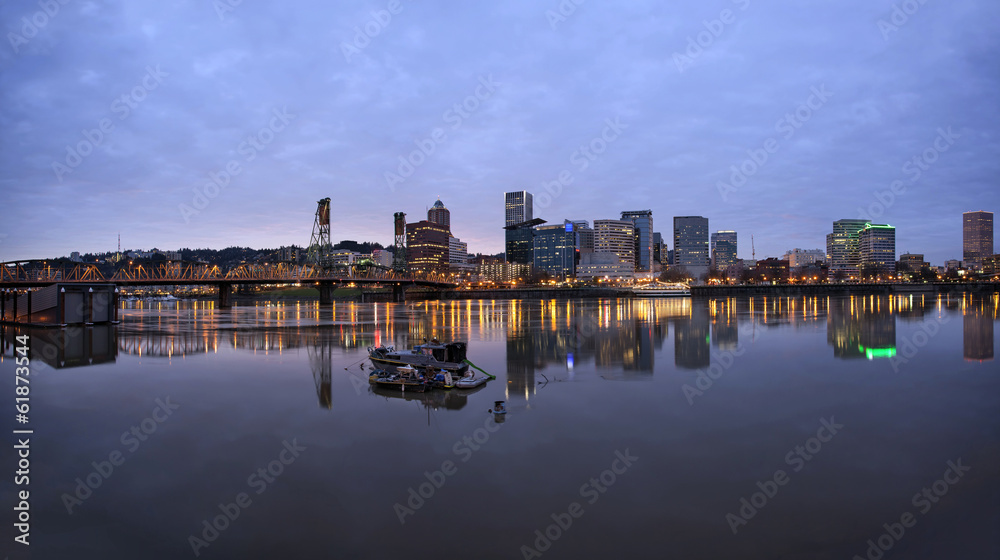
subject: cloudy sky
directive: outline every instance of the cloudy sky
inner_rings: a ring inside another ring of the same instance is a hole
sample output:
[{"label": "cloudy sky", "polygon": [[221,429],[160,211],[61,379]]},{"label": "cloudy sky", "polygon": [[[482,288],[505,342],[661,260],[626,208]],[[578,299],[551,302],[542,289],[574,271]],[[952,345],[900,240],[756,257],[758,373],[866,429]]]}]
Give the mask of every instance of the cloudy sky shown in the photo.
[{"label": "cloudy sky", "polygon": [[672,2],[536,1],[484,3],[382,1],[345,3],[214,0],[155,2],[14,0],[0,6],[6,41],[0,49],[0,191],[0,261],[114,249],[119,231],[126,249],[307,245],[318,198],[333,198],[333,238],[391,242],[393,212],[418,221],[439,195],[452,213],[452,231],[476,252],[502,252],[503,191],[528,190],[536,195],[536,216],[550,221],[614,218],[623,210],[652,209],[656,229],[669,236],[673,216],[705,215],[712,228],[739,231],[741,257],[749,258],[752,233],[758,258],[796,247],[823,248],[833,220],[865,216],[897,226],[897,252],[924,252],[934,264],[961,256],[961,212],[1000,209],[998,114],[1000,4],[994,0],[902,1],[847,0],[811,2],[736,0]]}]

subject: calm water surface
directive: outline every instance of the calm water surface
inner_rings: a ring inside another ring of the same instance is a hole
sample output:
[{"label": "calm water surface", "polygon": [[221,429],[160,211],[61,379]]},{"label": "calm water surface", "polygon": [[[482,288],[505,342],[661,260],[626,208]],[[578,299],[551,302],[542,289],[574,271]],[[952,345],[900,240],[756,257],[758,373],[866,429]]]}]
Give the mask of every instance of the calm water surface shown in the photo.
[{"label": "calm water surface", "polygon": [[[994,359],[998,294],[980,296],[532,301],[470,301],[387,304],[258,303],[220,311],[205,303],[147,303],[121,311],[121,325],[74,332],[32,331],[31,558],[195,558],[247,558],[877,558],[1000,558],[1000,372]],[[477,391],[401,395],[373,393],[362,368],[370,345],[407,347],[431,337],[468,340],[470,360],[498,378]],[[7,328],[0,371],[8,396],[13,394],[12,330]],[[508,415],[499,425],[487,411],[497,399],[507,401]],[[3,465],[13,472],[14,452],[5,445]],[[7,473],[2,503],[15,503]],[[10,558],[27,558],[20,545],[10,545]],[[6,522],[4,542],[14,542]]]}]

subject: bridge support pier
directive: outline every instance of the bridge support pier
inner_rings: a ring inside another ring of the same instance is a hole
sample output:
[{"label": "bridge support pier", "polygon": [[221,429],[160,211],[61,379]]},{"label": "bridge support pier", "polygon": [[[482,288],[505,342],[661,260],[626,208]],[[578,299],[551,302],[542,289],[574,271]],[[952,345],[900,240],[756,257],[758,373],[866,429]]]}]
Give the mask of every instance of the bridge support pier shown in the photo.
[{"label": "bridge support pier", "polygon": [[232,308],[232,283],[226,282],[220,282],[218,285],[218,307],[221,309]]},{"label": "bridge support pier", "polygon": [[319,287],[319,300],[321,305],[329,305],[333,303],[333,294],[335,287],[333,283],[329,282],[320,282]]},{"label": "bridge support pier", "polygon": [[405,302],[405,289],[403,284],[394,284],[392,288],[392,301],[397,303],[401,303]]}]

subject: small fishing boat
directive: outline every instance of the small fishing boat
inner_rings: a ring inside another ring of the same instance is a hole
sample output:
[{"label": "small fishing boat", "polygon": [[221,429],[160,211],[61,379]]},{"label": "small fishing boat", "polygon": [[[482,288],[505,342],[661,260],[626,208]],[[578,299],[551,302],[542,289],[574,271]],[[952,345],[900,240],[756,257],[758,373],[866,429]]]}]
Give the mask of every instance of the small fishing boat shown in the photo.
[{"label": "small fishing boat", "polygon": [[390,372],[383,370],[374,370],[369,377],[369,383],[377,387],[402,391],[419,392],[424,392],[429,388],[429,384],[424,377],[418,375],[415,368],[410,367],[403,367],[394,372]]},{"label": "small fishing boat", "polygon": [[412,350],[397,350],[390,346],[368,347],[369,357],[375,367],[389,371],[394,371],[401,366],[410,366],[421,368],[429,366],[436,370],[445,370],[454,375],[464,375],[469,366],[466,360],[467,344],[462,342],[441,343],[435,340],[414,346]]}]

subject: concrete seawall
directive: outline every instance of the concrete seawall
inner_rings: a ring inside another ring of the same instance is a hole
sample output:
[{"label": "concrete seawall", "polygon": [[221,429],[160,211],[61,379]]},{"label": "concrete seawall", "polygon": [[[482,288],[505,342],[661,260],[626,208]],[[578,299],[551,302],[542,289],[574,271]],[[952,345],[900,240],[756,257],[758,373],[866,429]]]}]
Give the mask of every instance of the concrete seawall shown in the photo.
[{"label": "concrete seawall", "polygon": [[524,288],[522,289],[483,290],[454,290],[428,291],[408,290],[406,294],[406,300],[463,299],[568,299],[591,298],[611,298],[632,297],[631,290],[608,288]]},{"label": "concrete seawall", "polygon": [[[789,284],[767,285],[705,286],[691,286],[693,297],[773,296],[814,295],[842,295],[960,293],[992,293],[1000,291],[1000,283],[939,283],[917,284],[811,284],[801,285]],[[632,290],[611,288],[524,288],[496,290],[449,290],[437,291],[407,290],[406,299],[411,301],[446,299],[566,299],[591,298],[633,298]]]},{"label": "concrete seawall", "polygon": [[938,283],[916,284],[812,284],[798,285],[792,284],[764,285],[712,286],[695,286],[691,288],[693,296],[717,297],[742,296],[831,295],[869,294],[950,293],[968,292],[977,293],[1000,291],[1000,283]]}]

